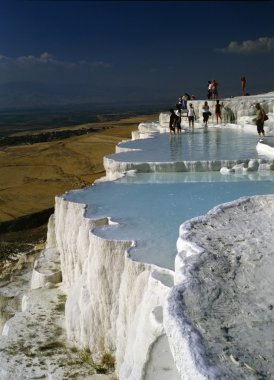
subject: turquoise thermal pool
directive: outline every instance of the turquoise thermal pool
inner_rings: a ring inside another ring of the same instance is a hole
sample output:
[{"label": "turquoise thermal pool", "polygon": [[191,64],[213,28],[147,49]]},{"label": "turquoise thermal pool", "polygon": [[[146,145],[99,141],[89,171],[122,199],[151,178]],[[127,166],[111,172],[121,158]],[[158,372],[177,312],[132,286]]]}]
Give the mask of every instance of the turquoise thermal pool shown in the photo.
[{"label": "turquoise thermal pool", "polygon": [[[237,159],[242,160],[254,158],[266,158],[268,157],[259,156],[256,150],[256,145],[258,141],[256,126],[254,126],[254,133],[246,132],[241,126],[233,127],[224,127],[194,128],[194,132],[188,130],[180,135],[171,135],[164,133],[157,133],[153,134],[153,138],[142,139],[124,142],[119,144],[119,148],[136,149],[135,151],[126,152],[122,152],[107,156],[107,157],[116,161],[129,162],[166,162],[189,161],[214,160],[233,160]],[[273,135],[266,137],[267,143],[272,144],[273,140]]]},{"label": "turquoise thermal pool", "polygon": [[[85,216],[94,219],[108,217],[117,223],[94,229],[94,233],[106,239],[115,240],[131,240],[135,242],[135,246],[131,248],[129,253],[133,260],[154,264],[165,268],[174,269],[174,261],[176,254],[176,243],[179,233],[179,226],[187,220],[204,214],[217,205],[237,199],[244,196],[274,194],[274,173],[270,170],[260,170],[252,172],[232,173],[224,175],[219,172],[184,172],[142,173],[128,174],[118,180],[101,182],[81,190],[72,191],[63,196],[66,200],[87,205]],[[193,133],[188,131],[179,135],[170,135],[166,133],[155,133],[150,138],[128,141],[119,144],[119,148],[132,149],[128,151],[114,154],[107,157],[117,161],[134,162],[153,162],[151,163],[209,160],[245,160],[259,158],[256,149],[258,138],[254,129],[254,134],[246,132],[240,126],[230,127],[196,128]],[[273,139],[273,135],[266,138]]]},{"label": "turquoise thermal pool", "polygon": [[129,251],[133,260],[155,264],[164,268],[174,269],[174,260],[176,253],[176,244],[180,224],[189,219],[206,213],[212,208],[219,204],[237,199],[243,196],[251,195],[274,194],[274,174],[270,171],[264,171],[245,174],[237,174],[223,175],[218,172],[200,173],[186,173],[138,174],[134,176],[127,176],[115,181],[98,183],[82,190],[72,191],[65,195],[65,199],[74,202],[87,204],[86,217],[93,218],[109,217],[119,224],[97,228],[93,231],[98,235],[107,239],[124,240],[132,240],[136,241],[136,246]]}]

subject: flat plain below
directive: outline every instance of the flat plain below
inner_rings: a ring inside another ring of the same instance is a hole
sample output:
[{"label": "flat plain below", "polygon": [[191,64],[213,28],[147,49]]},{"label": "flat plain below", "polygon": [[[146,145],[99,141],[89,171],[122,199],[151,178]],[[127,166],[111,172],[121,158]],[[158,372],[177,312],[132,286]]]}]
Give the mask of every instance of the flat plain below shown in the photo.
[{"label": "flat plain below", "polygon": [[[58,139],[40,143],[6,146],[0,148],[0,242],[3,249],[3,242],[36,241],[45,238],[46,230],[46,223],[39,222],[39,213],[53,209],[56,195],[60,195],[69,190],[82,188],[93,183],[97,179],[105,175],[103,164],[103,156],[115,153],[115,146],[123,140],[131,139],[131,132],[137,129],[140,122],[158,121],[158,114],[150,115],[136,116],[113,121],[105,121],[64,128],[73,130],[86,128],[90,131],[81,135],[62,139]],[[38,132],[25,131],[19,134],[33,134]],[[0,247],[0,257],[4,255]],[[37,226],[34,224],[37,213]],[[31,218],[33,223],[27,223]],[[8,228],[1,228],[8,224]],[[38,133],[43,133],[42,129]],[[45,132],[50,131],[46,128]]]}]

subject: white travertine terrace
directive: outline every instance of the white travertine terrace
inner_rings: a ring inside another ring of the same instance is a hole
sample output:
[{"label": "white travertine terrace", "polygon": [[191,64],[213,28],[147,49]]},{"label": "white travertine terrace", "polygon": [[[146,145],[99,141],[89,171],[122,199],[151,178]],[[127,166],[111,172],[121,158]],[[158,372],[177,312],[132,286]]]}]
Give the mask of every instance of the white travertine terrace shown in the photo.
[{"label": "white travertine terrace", "polygon": [[[229,160],[202,160],[191,161],[181,160],[176,162],[172,161],[164,161],[158,162],[154,160],[150,162],[123,160],[117,158],[113,155],[104,157],[104,165],[106,172],[106,178],[110,180],[115,180],[125,173],[132,170],[139,172],[165,172],[172,171],[176,172],[187,171],[219,171],[223,168],[233,169],[238,163],[243,163],[246,170],[273,170],[273,148],[271,154],[271,148],[266,143],[264,148],[256,149],[261,153],[265,154],[270,160],[259,159],[254,166],[254,159],[248,160],[231,159]],[[227,99],[223,100],[224,106],[222,110],[223,123],[235,129],[240,128],[249,133],[257,134],[255,123],[255,103],[259,102],[269,116],[269,120],[265,122],[265,132],[273,135],[274,125],[274,117],[273,113],[274,103],[274,91],[268,94]],[[159,115],[159,123],[140,123],[138,131],[133,133],[132,140],[147,138],[153,138],[154,133],[165,133],[169,132],[169,112],[164,112]],[[202,118],[202,108],[204,101],[198,100],[191,100],[197,115],[196,128],[203,127]],[[208,101],[212,115],[209,121],[209,125],[215,125],[215,107],[216,101]],[[116,148],[116,153],[131,151],[130,147],[126,148],[122,144],[118,144]],[[183,118],[183,126],[188,124],[184,116]],[[137,150],[132,147],[132,151]]]},{"label": "white travertine terrace", "polygon": [[273,270],[274,262],[273,229],[274,195],[264,196],[245,197],[215,208],[206,215],[186,222],[180,228],[180,235],[177,243],[178,253],[176,260],[175,279],[176,285],[170,293],[164,319],[174,357],[182,378],[208,379],[248,379],[271,378],[274,372],[273,351],[274,338],[273,329],[274,320],[273,289],[274,283]]},{"label": "white travertine terrace", "polygon": [[[222,112],[223,122],[228,123],[236,123],[240,125],[246,124],[250,125],[254,124],[255,113],[255,109],[254,107],[255,103],[259,102],[265,111],[267,113],[274,114],[273,106],[274,108],[274,92],[270,92],[265,94],[241,97],[229,98],[221,100],[220,103],[223,103],[223,107]],[[197,100],[189,100],[193,105],[198,121],[202,121],[202,107],[205,101]],[[169,114],[168,109],[165,113],[161,113],[159,119],[160,125],[163,131],[165,127],[168,132],[169,122]],[[208,103],[212,116],[213,121],[215,117],[215,108],[216,100],[208,100]],[[265,125],[268,126],[269,122],[266,122]],[[211,117],[209,121],[210,124]]]},{"label": "white travertine terrace", "polygon": [[[117,377],[121,380],[144,380],[255,379],[273,374],[273,338],[272,296],[273,240],[272,219],[274,208],[274,198],[270,196],[260,196],[237,200],[214,209],[207,215],[182,224],[177,245],[178,249],[174,271],[132,260],[129,253],[134,241],[106,240],[96,234],[96,226],[112,225],[111,215],[107,218],[92,220],[85,217],[85,205],[66,201],[63,197],[56,197],[54,216],[50,217],[46,250],[35,266],[32,281],[32,292],[43,291],[61,279],[54,276],[58,271],[56,253],[59,253],[63,287],[67,295],[65,315],[68,340],[80,348],[89,348],[95,359],[105,352],[115,356]],[[233,117],[247,128],[254,128],[254,111],[250,105],[259,100],[269,114],[268,131],[273,128],[272,114],[274,101],[274,93],[264,95],[223,100],[227,108],[226,119],[230,122]],[[160,123],[142,123],[132,139],[144,138],[147,132],[166,132],[167,114],[160,114]],[[218,164],[215,170],[231,171],[272,169],[272,163],[252,161],[225,168]],[[126,171],[137,169],[130,164],[109,170],[111,165],[105,160],[107,179],[116,179]],[[14,341],[15,324],[8,321],[4,329],[6,346],[10,337]],[[195,163],[178,162],[178,171],[189,165],[188,170],[195,168]],[[51,379],[61,379],[60,372],[46,374]],[[152,162],[154,169],[165,172],[167,167],[159,169],[159,163]],[[194,107],[200,111],[203,102],[193,101]],[[137,170],[146,170],[147,164],[143,163]],[[4,374],[12,372],[7,370],[2,373],[3,379],[11,379]],[[53,272],[49,262],[52,256],[54,260]],[[173,164],[167,170],[176,170]],[[212,163],[202,169],[209,170]]]},{"label": "white travertine terrace", "polygon": [[[108,352],[115,353],[116,363],[119,370],[119,379],[140,379],[146,368],[153,378],[153,373],[157,370],[157,378],[164,379],[165,371],[149,365],[149,358],[158,348],[158,344],[166,353],[166,369],[176,377],[176,371],[163,327],[162,310],[164,302],[173,284],[173,272],[165,269],[133,261],[128,256],[127,252],[133,243],[129,241],[108,241],[97,236],[91,232],[91,221],[84,218],[84,205],[67,202],[60,198],[56,198],[55,227],[56,239],[61,258],[61,264],[64,274],[63,281],[69,290],[66,311],[67,330],[69,339],[82,347],[89,347],[92,352]],[[102,224],[107,221],[96,221]]]},{"label": "white travertine terrace", "polygon": [[274,158],[274,147],[269,145],[262,142],[258,142],[258,144],[256,146],[257,151],[260,153],[269,157]]}]

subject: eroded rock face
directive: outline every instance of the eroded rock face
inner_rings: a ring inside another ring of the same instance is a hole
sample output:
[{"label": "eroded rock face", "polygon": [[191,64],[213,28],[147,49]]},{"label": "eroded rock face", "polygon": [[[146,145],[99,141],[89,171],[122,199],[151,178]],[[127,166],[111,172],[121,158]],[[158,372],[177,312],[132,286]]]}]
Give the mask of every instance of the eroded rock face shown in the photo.
[{"label": "eroded rock face", "polygon": [[[241,199],[215,208],[206,216],[193,219],[181,225],[179,238],[177,244],[179,252],[176,259],[176,277],[177,286],[173,289],[169,298],[165,321],[176,363],[182,377],[186,373],[194,375],[198,369],[199,378],[221,379],[258,379],[258,375],[267,378],[274,372],[273,353],[274,336],[273,332],[274,314],[273,296],[272,292],[274,285],[273,269],[274,265],[273,228],[274,196],[257,196]],[[186,358],[181,352],[180,348],[186,353]]]},{"label": "eroded rock face", "polygon": [[[177,380],[178,376],[163,326],[162,309],[168,293],[173,285],[173,271],[134,261],[129,257],[128,250],[132,245],[132,241],[124,241],[106,240],[96,235],[94,227],[108,223],[107,219],[94,221],[84,217],[85,206],[67,201],[61,198],[56,198],[55,225],[56,242],[60,255],[64,283],[68,289],[68,296],[66,304],[66,327],[69,340],[79,347],[88,347],[92,353],[99,354],[105,352],[111,353],[115,357],[117,372],[122,380],[141,379],[145,373],[148,379],[157,374],[157,379],[165,379],[166,371],[170,372],[171,379]],[[164,369],[155,352],[165,350],[167,358]]]},{"label": "eroded rock face", "polygon": [[[1,361],[0,372],[0,376],[1,380],[29,379],[51,379],[55,380],[76,378],[80,380],[95,380],[99,378],[96,375],[96,367],[93,362],[89,358],[88,351],[78,350],[72,345],[67,342],[63,313],[66,297],[60,286],[53,289],[42,288],[30,291],[25,294],[22,301],[22,310],[19,312],[5,324],[2,336],[0,340],[0,357]],[[102,377],[102,379],[109,380],[114,380],[114,375]],[[102,371],[105,368],[101,366]]]}]

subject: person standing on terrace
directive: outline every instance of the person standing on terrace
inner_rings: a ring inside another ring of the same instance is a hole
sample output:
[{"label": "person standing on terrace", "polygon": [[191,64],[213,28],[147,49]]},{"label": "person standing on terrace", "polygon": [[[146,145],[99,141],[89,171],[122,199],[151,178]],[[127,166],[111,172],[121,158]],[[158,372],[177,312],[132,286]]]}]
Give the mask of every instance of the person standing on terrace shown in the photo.
[{"label": "person standing on terrace", "polygon": [[241,79],[241,84],[242,92],[242,96],[245,96],[245,90],[246,80],[245,76],[242,76]]},{"label": "person standing on terrace", "polygon": [[207,97],[208,100],[211,100],[212,96],[212,92],[211,88],[212,86],[211,81],[208,81]]},{"label": "person standing on terrace", "polygon": [[187,108],[187,102],[189,99],[188,94],[185,93],[182,97],[182,109],[186,110]]},{"label": "person standing on terrace", "polygon": [[180,109],[182,109],[182,104],[183,100],[182,102],[182,97],[179,97],[177,105],[178,103],[180,107]]},{"label": "person standing on terrace", "polygon": [[211,83],[211,92],[212,96],[211,99],[218,99],[218,84],[214,78]]}]

